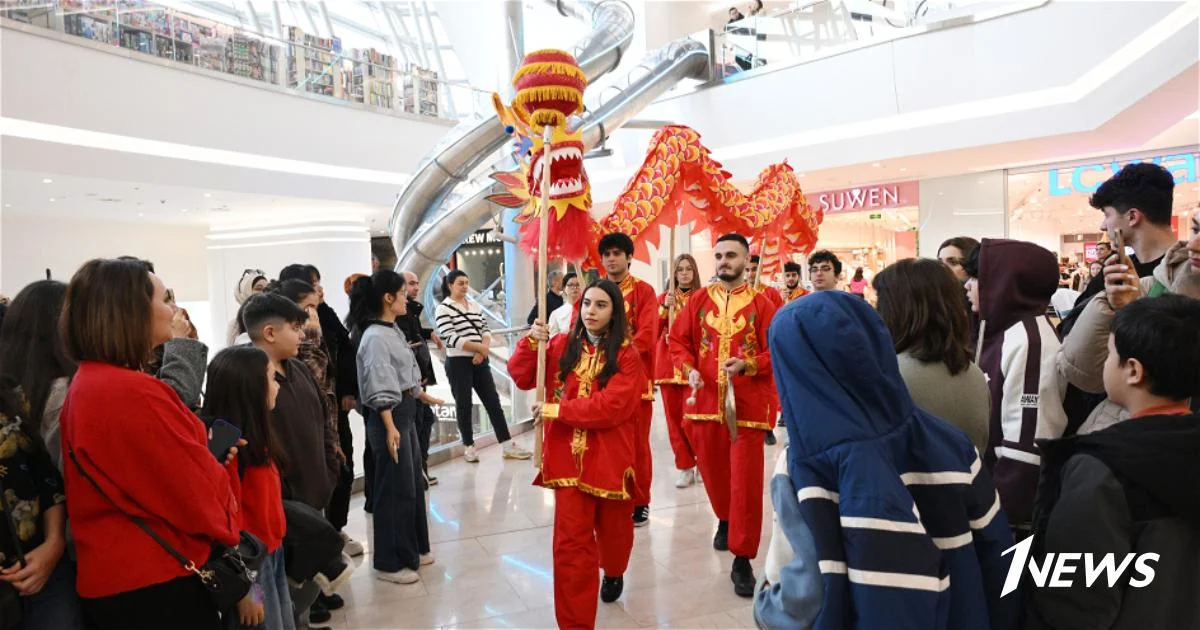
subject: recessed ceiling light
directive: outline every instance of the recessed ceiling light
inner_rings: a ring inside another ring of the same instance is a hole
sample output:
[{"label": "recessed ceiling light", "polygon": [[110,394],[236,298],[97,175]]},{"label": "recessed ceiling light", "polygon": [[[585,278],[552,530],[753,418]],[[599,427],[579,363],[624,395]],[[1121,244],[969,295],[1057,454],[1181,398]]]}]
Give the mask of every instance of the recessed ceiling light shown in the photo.
[{"label": "recessed ceiling light", "polygon": [[872,167],[873,167],[877,168],[881,166],[881,163],[879,162],[876,162],[872,163]]},{"label": "recessed ceiling light", "polygon": [[55,203],[56,199],[52,197],[50,199],[49,197],[49,202],[53,203],[54,201]]},{"label": "recessed ceiling light", "polygon": [[144,217],[144,213],[139,213],[136,215],[140,218]]},{"label": "recessed ceiling light", "polygon": [[798,173],[798,177],[801,178],[805,177],[806,175],[805,173],[801,172],[802,173]]},{"label": "recessed ceiling light", "polygon": [[900,167],[899,170],[901,172],[905,172],[908,170],[907,167]]},{"label": "recessed ceiling light", "polygon": [[49,178],[44,178],[42,181],[43,184],[49,184],[53,183],[53,180]]},{"label": "recessed ceiling light", "polygon": [[12,206],[12,204],[4,204],[4,207],[7,208],[11,208]]},{"label": "recessed ceiling light", "polygon": [[211,198],[211,193],[207,193],[207,192],[202,195],[206,198]]},{"label": "recessed ceiling light", "polygon": [[182,210],[181,208],[181,212],[186,213],[189,211],[187,208],[183,208]]}]

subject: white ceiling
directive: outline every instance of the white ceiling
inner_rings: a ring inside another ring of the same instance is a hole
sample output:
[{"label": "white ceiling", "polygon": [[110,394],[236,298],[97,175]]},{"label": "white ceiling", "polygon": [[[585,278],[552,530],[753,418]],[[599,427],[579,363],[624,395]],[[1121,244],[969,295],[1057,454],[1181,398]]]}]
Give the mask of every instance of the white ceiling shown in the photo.
[{"label": "white ceiling", "polygon": [[273,222],[296,222],[314,219],[359,218],[368,224],[373,234],[384,234],[391,210],[390,206],[275,195],[256,194],[216,189],[206,189],[130,181],[72,176],[57,173],[26,171],[4,168],[0,180],[0,199],[4,214],[75,218],[215,227],[250,226]]}]

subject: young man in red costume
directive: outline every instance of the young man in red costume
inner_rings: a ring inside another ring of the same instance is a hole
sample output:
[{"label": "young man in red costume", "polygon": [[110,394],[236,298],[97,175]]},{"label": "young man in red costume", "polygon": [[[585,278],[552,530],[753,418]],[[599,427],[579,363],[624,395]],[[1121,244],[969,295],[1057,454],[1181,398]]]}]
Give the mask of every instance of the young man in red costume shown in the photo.
[{"label": "young man in red costume", "polygon": [[649,442],[654,396],[651,374],[655,365],[655,345],[658,334],[658,303],[656,293],[651,285],[632,276],[628,270],[634,254],[634,243],[630,237],[622,233],[610,233],[601,238],[598,249],[607,278],[620,287],[624,300],[628,332],[641,358],[645,371],[645,380],[637,427],[636,456],[636,480],[637,492],[633,514],[634,525],[639,527],[648,524],[652,468],[652,462]]},{"label": "young man in red costume", "polygon": [[[715,549],[731,551],[735,556],[731,573],[735,593],[746,598],[753,595],[755,580],[750,562],[757,554],[762,527],[763,473],[763,450],[765,435],[773,429],[775,419],[770,402],[774,386],[766,335],[776,310],[771,300],[745,283],[745,270],[749,255],[748,241],[739,234],[727,234],[719,238],[714,249],[719,281],[690,297],[687,306],[675,322],[668,341],[672,358],[688,375],[689,384],[696,390],[696,404],[685,411],[685,424],[698,451],[698,461],[710,501],[720,524],[713,543]],[[730,382],[734,386],[736,418],[725,418],[725,399]],[[730,425],[736,425],[736,436],[731,436]]]},{"label": "young man in red costume", "polygon": [[[544,432],[543,457],[535,484],[555,490],[553,554],[556,618],[561,628],[594,628],[597,590],[607,604],[619,598],[633,543],[632,504],[636,424],[646,377],[637,351],[628,338],[620,287],[602,279],[592,284],[583,294],[579,316],[569,333],[550,338],[543,322],[535,322],[529,335],[521,340],[507,365],[516,385],[523,390],[536,387],[537,344],[547,343],[546,404],[533,407]],[[605,572],[602,586],[599,582],[597,568]]]},{"label": "young man in red costume", "polygon": [[801,285],[802,267],[797,263],[788,261],[784,266],[784,273],[787,290],[783,295],[785,302],[789,303],[808,294],[808,290]]},{"label": "young man in red costume", "polygon": [[683,425],[684,403],[688,395],[686,375],[673,363],[667,346],[671,323],[671,312],[678,316],[685,306],[690,295],[702,288],[695,259],[689,253],[676,257],[673,268],[673,279],[659,299],[659,333],[655,357],[654,384],[658,386],[662,398],[670,442],[672,447],[677,475],[675,486],[679,488],[689,487],[696,482],[696,456]]}]

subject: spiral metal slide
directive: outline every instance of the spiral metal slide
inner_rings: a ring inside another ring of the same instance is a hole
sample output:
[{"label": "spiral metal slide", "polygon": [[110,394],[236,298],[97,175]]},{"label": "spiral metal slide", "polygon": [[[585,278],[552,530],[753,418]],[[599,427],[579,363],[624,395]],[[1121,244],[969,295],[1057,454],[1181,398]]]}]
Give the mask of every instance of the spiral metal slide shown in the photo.
[{"label": "spiral metal slide", "polygon": [[[397,268],[414,272],[426,288],[425,303],[433,307],[431,277],[462,243],[492,218],[496,209],[486,198],[502,188],[486,175],[467,182],[468,174],[503,147],[509,138],[495,114],[481,121],[460,123],[439,145],[417,171],[397,202],[391,222],[391,238],[398,254]],[[596,109],[573,121],[572,128],[581,129],[587,150],[594,147],[684,78],[706,79],[710,54],[701,43],[684,38],[649,54],[630,75],[627,87]],[[593,30],[576,46],[574,53],[590,82],[617,66],[633,35],[633,12],[622,0],[559,0],[554,3],[563,16],[592,20]],[[517,164],[507,154],[494,163],[491,170],[512,170]],[[465,183],[466,190],[452,197],[457,186]]]}]

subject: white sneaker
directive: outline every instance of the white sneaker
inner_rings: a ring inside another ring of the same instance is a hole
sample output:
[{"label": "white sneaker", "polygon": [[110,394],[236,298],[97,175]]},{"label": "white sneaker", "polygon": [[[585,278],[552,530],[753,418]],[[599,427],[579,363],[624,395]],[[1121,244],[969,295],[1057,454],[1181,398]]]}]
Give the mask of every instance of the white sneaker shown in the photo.
[{"label": "white sneaker", "polygon": [[698,484],[703,483],[700,470],[697,465],[694,469],[694,481]]},{"label": "white sneaker", "polygon": [[420,576],[416,571],[406,568],[396,572],[390,572],[376,571],[376,576],[379,580],[400,584],[412,584],[420,581]]},{"label": "white sneaker", "polygon": [[526,460],[532,458],[532,453],[522,448],[512,440],[504,444],[503,451],[503,457],[507,459]]},{"label": "white sneaker", "polygon": [[696,473],[695,468],[690,468],[688,469],[682,469],[677,471],[677,477],[675,485],[676,488],[684,488],[692,486],[696,481]]},{"label": "white sneaker", "polygon": [[435,555],[431,552],[430,553],[422,554],[420,556],[420,565],[425,566],[432,565],[435,561]]},{"label": "white sneaker", "polygon": [[469,463],[479,463],[479,458],[476,451],[475,446],[467,446],[464,455],[464,460]]},{"label": "white sneaker", "polygon": [[351,557],[363,556],[365,550],[364,545],[361,543],[353,539],[343,531],[344,532],[340,532],[344,545],[343,552]]}]

